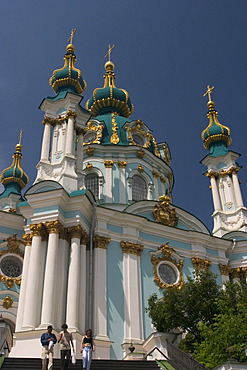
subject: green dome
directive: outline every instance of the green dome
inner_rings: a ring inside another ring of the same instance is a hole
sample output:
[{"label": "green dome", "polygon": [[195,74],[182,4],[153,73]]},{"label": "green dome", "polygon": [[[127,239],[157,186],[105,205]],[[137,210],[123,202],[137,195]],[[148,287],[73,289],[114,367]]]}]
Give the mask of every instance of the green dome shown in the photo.
[{"label": "green dome", "polygon": [[130,100],[129,95],[127,91],[116,87],[115,84],[114,64],[109,60],[105,65],[106,72],[104,76],[104,84],[103,88],[96,88],[93,92],[92,97],[88,100],[86,104],[86,108],[94,115],[92,116],[102,115],[110,113],[116,113],[124,117],[129,117],[133,111],[133,106]]},{"label": "green dome", "polygon": [[85,90],[87,86],[81,75],[81,71],[75,68],[74,65],[76,58],[74,51],[75,49],[73,44],[68,44],[66,48],[67,52],[64,57],[64,64],[63,68],[55,70],[50,78],[49,83],[52,87],[56,94],[65,90],[81,95],[84,90]]},{"label": "green dome", "polygon": [[0,180],[5,187],[8,187],[10,184],[11,186],[14,184],[21,189],[25,187],[29,180],[28,176],[25,173],[20,164],[22,156],[21,151],[22,147],[21,144],[17,144],[16,147],[16,151],[13,156],[13,161],[10,167],[9,167],[4,170],[3,170],[1,175]]},{"label": "green dome", "polygon": [[218,113],[214,108],[214,102],[210,100],[208,103],[208,109],[209,109],[208,113],[209,123],[206,129],[202,132],[201,136],[204,143],[204,147],[209,150],[211,150],[212,146],[217,146],[222,145],[226,147],[227,147],[231,144],[230,129],[230,128],[219,123],[218,118]]}]

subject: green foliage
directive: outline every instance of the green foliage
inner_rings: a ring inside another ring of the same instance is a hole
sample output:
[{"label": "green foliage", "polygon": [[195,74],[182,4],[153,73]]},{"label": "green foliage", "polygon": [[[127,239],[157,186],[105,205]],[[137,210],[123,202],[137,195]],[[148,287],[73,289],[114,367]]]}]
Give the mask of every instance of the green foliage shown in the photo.
[{"label": "green foliage", "polygon": [[201,324],[200,329],[203,340],[197,344],[194,353],[194,357],[209,368],[213,368],[219,364],[225,362],[230,357],[242,362],[246,362],[247,358],[246,358],[244,350],[247,345],[247,288],[246,284],[236,284],[230,283],[226,285],[226,289],[222,291],[217,303],[219,310],[219,314],[215,315],[214,319],[212,324]]},{"label": "green foliage", "polygon": [[157,295],[153,295],[149,298],[147,311],[152,320],[152,322],[158,331],[166,332],[175,328],[179,328],[186,334],[185,338],[181,341],[180,346],[184,351],[191,354],[199,361],[204,364],[209,368],[213,368],[218,365],[224,362],[231,356],[240,362],[246,361],[244,349],[247,345],[247,284],[240,284],[228,283],[223,289],[216,284],[216,276],[209,271],[202,271],[196,271],[194,278],[188,278],[188,280],[181,289],[173,288],[166,289],[163,293],[163,297],[158,299]]}]

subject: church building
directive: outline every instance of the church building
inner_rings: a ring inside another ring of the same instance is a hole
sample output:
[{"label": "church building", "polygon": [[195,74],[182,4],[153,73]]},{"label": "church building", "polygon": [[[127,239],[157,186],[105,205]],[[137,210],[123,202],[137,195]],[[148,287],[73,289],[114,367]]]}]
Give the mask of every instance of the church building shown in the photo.
[{"label": "church building", "polygon": [[[12,164],[2,171],[1,179],[4,189],[0,197],[0,317],[1,346],[7,342],[12,357],[41,357],[40,335],[52,324],[56,335],[61,329],[61,325],[67,323],[69,331],[73,333],[77,357],[80,358],[80,341],[87,328],[92,328],[96,347],[95,358],[118,359],[129,358],[129,346],[134,344],[137,359],[150,352],[157,344],[157,334],[145,310],[150,294],[157,293],[160,297],[167,286],[181,286],[196,268],[209,269],[216,273],[220,284],[230,279],[247,279],[247,210],[244,206],[238,176],[239,166],[237,162],[239,154],[228,149],[231,143],[230,129],[219,122],[215,104],[211,98],[213,88],[208,86],[206,94],[208,98],[208,121],[201,135],[207,154],[202,160],[212,190],[214,226],[212,232],[195,216],[173,204],[172,195],[174,176],[171,166],[171,156],[168,144],[164,142],[158,143],[150,127],[142,120],[134,118],[133,107],[128,91],[116,86],[114,68],[109,47],[102,87],[96,87],[86,105],[82,104],[82,94],[87,86],[79,69],[75,67],[76,58],[72,32],[64,57],[64,67],[54,70],[49,82],[55,94],[47,97],[39,105],[44,114],[40,158],[34,183],[28,185],[28,177],[21,165],[22,153],[21,135],[14,152]],[[55,357],[59,357],[59,346],[55,346]]]}]

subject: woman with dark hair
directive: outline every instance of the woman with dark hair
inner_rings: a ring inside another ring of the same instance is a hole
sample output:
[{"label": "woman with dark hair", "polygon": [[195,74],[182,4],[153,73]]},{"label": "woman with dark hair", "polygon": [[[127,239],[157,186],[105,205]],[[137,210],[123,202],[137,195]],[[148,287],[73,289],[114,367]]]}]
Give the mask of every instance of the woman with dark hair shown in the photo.
[{"label": "woman with dark hair", "polygon": [[94,352],[95,348],[92,335],[92,330],[87,328],[86,333],[82,338],[80,350],[82,354],[83,368],[85,370],[90,370],[92,356],[92,352]]}]

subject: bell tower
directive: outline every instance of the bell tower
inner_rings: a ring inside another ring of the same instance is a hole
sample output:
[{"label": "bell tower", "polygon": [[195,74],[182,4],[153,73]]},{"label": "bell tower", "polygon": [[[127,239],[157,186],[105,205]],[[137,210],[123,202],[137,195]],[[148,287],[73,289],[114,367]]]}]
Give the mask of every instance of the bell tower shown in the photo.
[{"label": "bell tower", "polygon": [[213,216],[214,222],[213,235],[221,237],[225,234],[234,231],[247,231],[247,210],[244,205],[241,192],[238,176],[238,172],[241,168],[236,161],[239,158],[240,154],[229,150],[228,147],[231,144],[230,129],[222,124],[218,121],[218,113],[215,109],[215,105],[211,98],[211,94],[214,87],[208,86],[204,96],[208,95],[208,115],[209,123],[206,129],[201,134],[204,146],[210,153],[200,162],[207,167],[206,176],[210,179],[214,208]]},{"label": "bell tower", "polygon": [[80,103],[83,98],[82,93],[86,88],[86,83],[82,78],[81,71],[74,66],[76,59],[74,52],[75,48],[72,43],[75,30],[72,30],[66,50],[63,67],[54,71],[49,82],[57,96],[53,97],[48,97],[41,102],[40,109],[45,112],[43,123],[44,129],[40,160],[37,166],[37,175],[35,183],[44,180],[53,180],[58,182],[69,192],[78,190],[78,179],[82,170],[83,154],[83,128],[91,115],[88,111],[80,106]]}]

